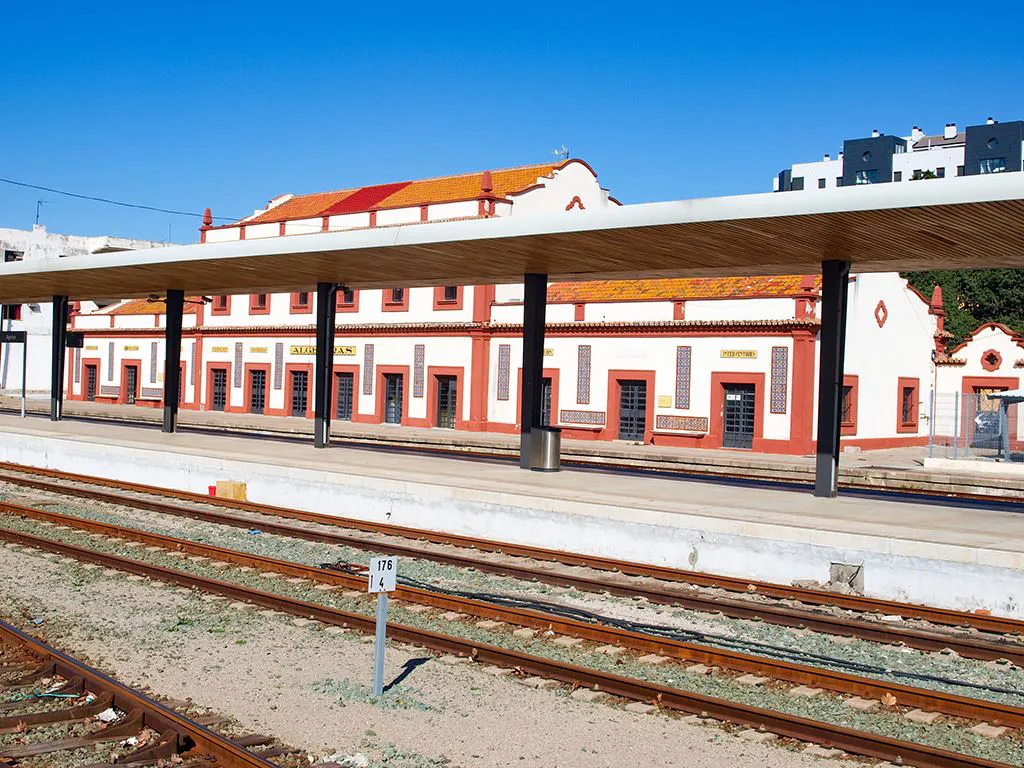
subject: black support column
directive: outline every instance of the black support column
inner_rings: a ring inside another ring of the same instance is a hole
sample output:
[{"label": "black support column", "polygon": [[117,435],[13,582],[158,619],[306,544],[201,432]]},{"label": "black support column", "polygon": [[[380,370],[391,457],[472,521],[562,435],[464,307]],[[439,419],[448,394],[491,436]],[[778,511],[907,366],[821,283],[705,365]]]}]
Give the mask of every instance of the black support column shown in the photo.
[{"label": "black support column", "polygon": [[52,302],[52,332],[50,417],[52,421],[60,421],[63,416],[64,380],[68,315],[69,302],[67,296],[54,296]]},{"label": "black support column", "polygon": [[184,294],[183,290],[168,290],[166,298],[165,352],[163,424],[162,431],[170,434],[176,431],[181,383],[180,369],[181,361],[181,339],[183,318]]},{"label": "black support column", "polygon": [[331,398],[333,371],[333,358],[336,316],[336,296],[337,284],[321,282],[317,284],[316,309],[316,337],[314,413],[315,430],[314,445],[318,448],[328,447],[331,415]]},{"label": "black support column", "polygon": [[823,275],[818,392],[817,440],[815,497],[836,497],[840,449],[840,436],[848,294],[850,262],[831,260],[822,262]]},{"label": "black support column", "polygon": [[541,424],[543,372],[543,355],[546,308],[547,274],[525,274],[522,377],[521,404],[521,425],[520,468],[530,469],[530,433],[532,428]]}]

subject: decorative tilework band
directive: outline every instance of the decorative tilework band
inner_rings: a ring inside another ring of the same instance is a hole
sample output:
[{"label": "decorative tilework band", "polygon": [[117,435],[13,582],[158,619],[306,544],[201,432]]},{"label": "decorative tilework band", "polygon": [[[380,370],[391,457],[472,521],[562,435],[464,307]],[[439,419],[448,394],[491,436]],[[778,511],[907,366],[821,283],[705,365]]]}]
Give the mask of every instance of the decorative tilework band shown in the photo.
[{"label": "decorative tilework band", "polygon": [[238,388],[242,387],[243,377],[243,342],[236,342],[234,348],[233,387]]},{"label": "decorative tilework band", "polygon": [[606,422],[606,413],[601,411],[561,410],[559,416],[560,423],[565,424],[575,424],[593,426],[603,426]]},{"label": "decorative tilework band", "polygon": [[273,390],[280,390],[283,388],[284,360],[284,345],[281,341],[275,344],[274,361],[274,369]]},{"label": "decorative tilework band", "polygon": [[364,355],[362,379],[362,391],[364,395],[373,395],[374,351],[374,344],[364,344]]},{"label": "decorative tilework band", "polygon": [[424,373],[425,359],[425,345],[417,343],[414,347],[413,393],[413,398],[424,398],[424,387],[425,377]]},{"label": "decorative tilework band", "polygon": [[771,383],[770,412],[774,414],[785,414],[787,410],[788,380],[788,348],[784,346],[773,346],[771,360]]},{"label": "decorative tilework band", "polygon": [[73,369],[74,371],[74,382],[78,384],[81,380],[81,349],[77,348],[73,349],[74,355]]},{"label": "decorative tilework band", "polygon": [[109,341],[108,344],[107,380],[112,382],[114,379],[114,369],[115,345],[113,341]]},{"label": "decorative tilework band", "polygon": [[690,409],[690,394],[692,351],[691,346],[677,346],[676,373],[675,409]]},{"label": "decorative tilework band", "polygon": [[591,369],[592,351],[591,345],[578,345],[577,403],[583,405],[590,403]]},{"label": "decorative tilework band", "polygon": [[709,429],[709,421],[708,417],[702,417],[671,415],[657,415],[655,422],[655,428],[660,429],[677,430],[706,433]]},{"label": "decorative tilework band", "polygon": [[511,345],[507,344],[500,344],[498,348],[497,392],[497,399],[500,401],[508,401],[510,397],[510,363]]},{"label": "decorative tilework band", "polygon": [[191,350],[191,365],[189,375],[189,384],[194,387],[196,383],[197,369],[198,355],[199,341],[197,340],[193,342]]},{"label": "decorative tilework band", "polygon": [[158,356],[158,342],[154,341],[150,345],[150,370],[149,383],[157,383]]}]

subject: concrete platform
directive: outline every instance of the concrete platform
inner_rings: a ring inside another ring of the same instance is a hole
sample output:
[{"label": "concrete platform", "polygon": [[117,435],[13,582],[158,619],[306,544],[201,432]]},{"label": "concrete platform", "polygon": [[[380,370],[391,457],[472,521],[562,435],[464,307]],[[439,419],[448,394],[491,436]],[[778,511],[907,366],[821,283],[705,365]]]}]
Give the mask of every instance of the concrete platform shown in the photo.
[{"label": "concrete platform", "polygon": [[[814,456],[777,455],[727,449],[718,450],[678,448],[613,441],[562,440],[562,455],[565,462],[623,466],[671,473],[746,477],[791,483],[814,483]],[[966,493],[1024,500],[1024,475],[1005,464],[993,463],[981,478],[974,465],[926,467],[927,446],[901,448],[846,452],[841,456],[840,483],[846,486],[882,490],[947,494]],[[350,444],[391,446],[476,454],[518,456],[519,435],[471,432],[333,421],[331,436]],[[313,425],[310,419],[184,410],[180,411],[179,426],[203,431],[254,434],[290,438],[296,441],[311,441]],[[154,425],[162,423],[162,411],[158,408],[70,401],[65,403],[65,415],[129,424]],[[49,399],[29,399],[28,410],[31,416],[49,415]],[[20,408],[20,399],[0,395],[0,411],[15,412]]]},{"label": "concrete platform", "polygon": [[1,415],[0,420],[0,460],[204,492],[221,478],[244,481],[251,500],[353,517],[785,583],[806,579],[827,582],[831,563],[863,565],[866,594],[967,610],[981,608],[1024,619],[1020,601],[1024,578],[1024,516],[1015,513],[858,498],[818,499],[805,492],[730,486],[672,478],[573,470],[552,474],[525,472],[510,464],[339,446],[319,451],[299,441],[207,433],[164,434],[152,429],[69,420],[59,423]]}]

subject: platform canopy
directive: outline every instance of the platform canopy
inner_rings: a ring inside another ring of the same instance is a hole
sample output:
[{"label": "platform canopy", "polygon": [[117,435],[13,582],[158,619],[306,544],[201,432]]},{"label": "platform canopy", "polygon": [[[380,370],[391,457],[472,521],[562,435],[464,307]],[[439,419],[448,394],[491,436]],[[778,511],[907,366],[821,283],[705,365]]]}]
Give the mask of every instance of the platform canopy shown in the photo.
[{"label": "platform canopy", "polygon": [[1024,173],[980,176],[631,205],[594,210],[405,225],[79,256],[0,265],[0,303],[43,301],[56,294],[76,299],[136,297],[178,288],[191,295],[308,290],[318,282],[340,282],[353,288],[486,283],[521,282],[525,273],[541,273],[558,280],[686,276],[764,275],[820,272],[822,260],[850,260],[858,271],[910,271],[941,268],[1024,267]]}]

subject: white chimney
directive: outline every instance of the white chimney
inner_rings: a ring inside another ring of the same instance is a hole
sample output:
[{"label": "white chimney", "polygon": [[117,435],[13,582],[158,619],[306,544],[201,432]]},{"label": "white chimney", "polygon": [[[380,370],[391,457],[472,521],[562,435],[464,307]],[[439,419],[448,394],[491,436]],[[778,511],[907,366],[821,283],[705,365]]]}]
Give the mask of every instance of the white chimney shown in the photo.
[{"label": "white chimney", "polygon": [[838,160],[842,161],[844,158],[844,152],[840,152],[838,155]]},{"label": "white chimney", "polygon": [[954,139],[957,134],[957,127],[955,123],[949,123],[945,125],[944,134],[944,139]]},{"label": "white chimney", "polygon": [[829,153],[825,153],[823,157],[823,161],[830,161],[830,155]]},{"label": "white chimney", "polygon": [[992,125],[996,123],[996,122],[993,117],[991,117],[991,116],[987,118],[987,123],[988,125]]},{"label": "white chimney", "polygon": [[911,136],[912,140],[916,141],[921,139],[925,134],[923,130],[916,125],[912,127]]},{"label": "white chimney", "polygon": [[879,137],[880,135],[879,131],[877,129],[873,129],[871,135],[874,139],[875,138]]}]

